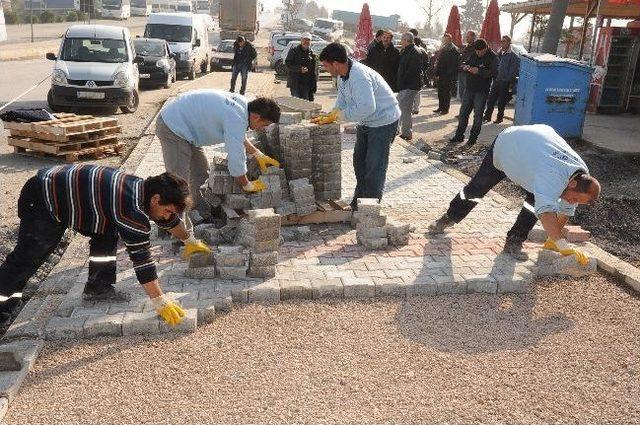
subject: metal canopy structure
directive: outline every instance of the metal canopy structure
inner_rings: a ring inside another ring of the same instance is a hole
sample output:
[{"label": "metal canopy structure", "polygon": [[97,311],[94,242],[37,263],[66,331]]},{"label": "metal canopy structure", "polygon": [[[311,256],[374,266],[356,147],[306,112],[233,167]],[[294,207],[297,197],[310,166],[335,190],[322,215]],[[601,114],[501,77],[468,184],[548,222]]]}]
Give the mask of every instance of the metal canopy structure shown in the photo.
[{"label": "metal canopy structure", "polygon": [[[611,3],[607,0],[602,0],[600,6],[599,15],[605,18],[620,19],[635,19],[640,18],[640,6],[637,1],[630,0],[625,4]],[[553,0],[529,0],[524,2],[510,3],[501,6],[501,11],[513,14],[526,14],[549,15],[550,13]],[[566,15],[571,16],[584,17],[586,13],[598,2],[593,0],[570,0]]]}]

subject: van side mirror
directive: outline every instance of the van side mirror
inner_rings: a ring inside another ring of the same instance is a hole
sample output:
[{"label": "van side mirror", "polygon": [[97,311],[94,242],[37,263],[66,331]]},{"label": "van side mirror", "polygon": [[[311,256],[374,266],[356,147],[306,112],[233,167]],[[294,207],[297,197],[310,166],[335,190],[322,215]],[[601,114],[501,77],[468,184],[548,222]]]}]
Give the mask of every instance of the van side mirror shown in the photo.
[{"label": "van side mirror", "polygon": [[46,53],[46,59],[51,60],[57,60],[57,58],[55,54],[50,52],[48,53]]},{"label": "van side mirror", "polygon": [[138,56],[138,55],[134,57],[133,62],[135,64],[145,63],[144,62],[144,58],[142,56]]},{"label": "van side mirror", "polygon": [[194,43],[195,48],[196,47],[199,47],[201,45],[201,41],[200,39],[196,39]]}]

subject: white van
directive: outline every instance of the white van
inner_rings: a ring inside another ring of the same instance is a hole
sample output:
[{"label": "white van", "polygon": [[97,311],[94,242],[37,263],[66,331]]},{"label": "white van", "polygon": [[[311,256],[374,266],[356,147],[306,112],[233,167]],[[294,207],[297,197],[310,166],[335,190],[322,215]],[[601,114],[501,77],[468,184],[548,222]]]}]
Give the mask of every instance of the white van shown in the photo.
[{"label": "white van", "polygon": [[46,58],[55,62],[51,78],[51,87],[46,100],[53,111],[69,109],[80,106],[104,107],[119,107],[124,112],[131,113],[137,110],[139,102],[138,86],[139,76],[137,64],[144,60],[140,57],[136,57],[128,28],[100,25],[74,25],[68,28],[62,39],[61,45],[57,56],[53,53],[47,53]]},{"label": "white van", "polygon": [[340,41],[343,35],[344,31],[343,26],[344,26],[343,21],[336,20],[325,18],[316,18],[313,27],[312,32],[327,41],[332,42],[336,41]]},{"label": "white van", "polygon": [[144,38],[157,38],[166,40],[172,53],[176,53],[176,71],[178,75],[185,76],[194,80],[196,73],[206,73],[209,69],[209,55],[210,49],[206,22],[199,16],[189,13],[152,13],[147,20],[144,33]]}]

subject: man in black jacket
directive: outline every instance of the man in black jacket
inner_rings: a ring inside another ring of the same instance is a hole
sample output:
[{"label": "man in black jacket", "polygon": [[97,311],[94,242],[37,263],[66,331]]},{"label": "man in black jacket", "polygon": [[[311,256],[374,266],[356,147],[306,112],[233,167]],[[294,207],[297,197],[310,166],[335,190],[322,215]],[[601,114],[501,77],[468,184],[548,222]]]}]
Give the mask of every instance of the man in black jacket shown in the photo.
[{"label": "man in black jacket", "polygon": [[488,46],[484,39],[479,39],[474,42],[474,53],[469,59],[463,70],[468,73],[467,77],[465,94],[461,106],[458,126],[455,134],[450,140],[451,143],[460,143],[464,141],[464,134],[468,125],[469,117],[472,111],[474,112],[474,118],[466,148],[475,144],[479,135],[481,130],[483,114],[492,80],[497,76],[498,64],[498,60],[496,55]]},{"label": "man in black jacket", "polygon": [[436,67],[436,74],[439,104],[437,109],[433,111],[442,115],[448,114],[450,106],[451,95],[452,89],[452,85],[457,75],[459,57],[459,53],[452,41],[452,36],[446,32],[442,39],[442,46],[439,52]]},{"label": "man in black jacket", "polygon": [[311,43],[311,34],[303,34],[299,45],[290,49],[285,60],[285,63],[288,69],[288,77],[287,84],[290,90],[291,96],[313,101],[317,86],[316,61],[316,57],[310,47]]},{"label": "man in black jacket", "polygon": [[473,45],[476,39],[476,32],[469,30],[471,31],[467,31],[465,38],[466,44],[461,52],[459,64],[458,77],[458,98],[462,99],[464,95],[466,86],[467,74],[462,68],[467,62],[474,52],[474,48]]},{"label": "man in black jacket", "polygon": [[404,33],[401,40],[402,46],[397,77],[397,83],[398,93],[397,97],[401,111],[401,128],[400,137],[406,140],[412,140],[412,113],[415,99],[419,94],[419,92],[422,87],[422,56],[414,44],[414,35],[410,32]]},{"label": "man in black jacket", "polygon": [[501,38],[501,49],[498,55],[499,64],[498,65],[498,74],[491,87],[484,116],[484,122],[490,122],[497,101],[498,113],[495,123],[498,124],[503,121],[505,107],[510,99],[510,88],[516,81],[519,73],[520,59],[511,49],[511,39],[507,34]]},{"label": "man in black jacket", "polygon": [[382,37],[380,42],[377,42],[371,49],[367,57],[365,64],[379,73],[384,79],[394,92],[397,92],[396,80],[399,62],[399,51],[393,46],[392,41],[393,34],[389,31],[386,31]]},{"label": "man in black jacket", "polygon": [[257,57],[257,53],[253,45],[242,36],[238,36],[234,45],[234,55],[232,69],[231,84],[230,91],[234,93],[238,74],[241,74],[241,83],[240,94],[245,95],[248,73],[252,67],[253,60]]}]

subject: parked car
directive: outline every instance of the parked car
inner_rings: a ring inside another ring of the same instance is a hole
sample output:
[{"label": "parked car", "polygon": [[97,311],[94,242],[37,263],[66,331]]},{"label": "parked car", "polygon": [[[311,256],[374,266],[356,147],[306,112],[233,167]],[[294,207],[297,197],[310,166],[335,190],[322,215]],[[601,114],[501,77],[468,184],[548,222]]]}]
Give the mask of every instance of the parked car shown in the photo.
[{"label": "parked car", "polygon": [[[235,40],[231,39],[223,40],[215,47],[214,46],[211,57],[211,70],[221,70],[225,68],[232,68],[234,55],[234,46]],[[257,66],[257,58],[255,58],[252,63],[251,71],[255,73]]]},{"label": "parked car", "polygon": [[197,73],[204,73],[208,72],[210,60],[209,55],[210,51],[207,25],[200,15],[189,13],[152,13],[148,18],[143,35],[148,38],[159,38],[167,41],[171,52],[176,54],[176,68],[178,76],[185,76],[193,80]]},{"label": "parked car", "polygon": [[295,19],[291,22],[290,27],[291,31],[304,32],[311,32],[313,28],[313,21],[306,19]]},{"label": "parked car", "polygon": [[136,55],[128,28],[102,25],[73,25],[67,29],[62,39],[58,54],[47,53],[45,58],[55,61],[51,78],[51,88],[46,96],[49,107],[54,111],[70,110],[75,107],[89,106],[94,107],[119,107],[123,112],[132,113],[137,110],[139,103],[138,85],[139,77],[138,64],[143,62],[143,58]]},{"label": "parked car", "polygon": [[[276,75],[282,76],[286,76],[288,73],[288,69],[284,62],[288,54],[291,49],[296,47],[300,44],[300,40],[295,41],[291,41],[283,51],[282,54],[282,60],[278,62],[275,69],[276,71]],[[330,43],[323,40],[321,41],[311,41],[311,49],[316,56],[319,56],[321,51]],[[328,74],[324,69],[320,61],[317,61],[317,65],[318,67],[317,72],[320,77],[325,76],[321,74]],[[353,56],[353,49],[348,45],[344,43],[340,43],[345,46],[348,55],[351,59]]]},{"label": "parked car", "polygon": [[161,39],[141,38],[137,38],[133,40],[136,54],[145,60],[138,65],[139,71],[139,86],[143,87],[158,86],[170,87],[172,83],[176,81],[176,69],[175,54],[171,53],[167,42]]},{"label": "parked car", "polygon": [[[269,62],[271,67],[275,68],[276,64],[281,60],[281,55],[284,48],[292,41],[299,41],[303,33],[279,31],[273,31],[270,35],[268,49]],[[312,35],[312,41],[322,41],[322,38],[316,35]]]},{"label": "parked car", "polygon": [[335,41],[339,41],[342,39],[344,32],[344,25],[343,21],[325,18],[316,18],[313,25],[312,33],[321,37],[325,40],[332,42]]}]

